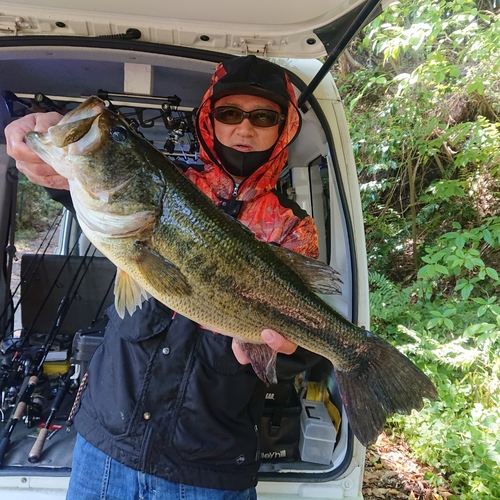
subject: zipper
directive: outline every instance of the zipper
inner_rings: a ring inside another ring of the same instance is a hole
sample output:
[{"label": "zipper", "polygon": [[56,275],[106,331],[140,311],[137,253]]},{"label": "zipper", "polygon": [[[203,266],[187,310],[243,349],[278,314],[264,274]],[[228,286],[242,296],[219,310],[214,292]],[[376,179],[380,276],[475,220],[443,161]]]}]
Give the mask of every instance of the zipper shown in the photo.
[{"label": "zipper", "polygon": [[236,219],[241,209],[243,202],[236,200],[239,188],[242,185],[235,182],[233,192],[231,196],[228,200],[223,200],[221,204],[222,210],[227,214]]},{"label": "zipper", "polygon": [[256,462],[260,461],[261,457],[261,446],[259,429],[257,425],[254,425],[254,431],[256,438],[257,443],[255,459]]}]

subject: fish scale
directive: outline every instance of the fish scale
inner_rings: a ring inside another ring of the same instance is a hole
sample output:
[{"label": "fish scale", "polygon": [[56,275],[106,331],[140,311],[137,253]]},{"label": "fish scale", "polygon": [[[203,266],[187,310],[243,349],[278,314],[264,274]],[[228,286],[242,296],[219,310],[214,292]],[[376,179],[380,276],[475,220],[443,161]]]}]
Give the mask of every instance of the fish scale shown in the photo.
[{"label": "fish scale", "polygon": [[[120,116],[107,109],[99,98],[91,98],[64,117],[64,127],[54,127],[46,133],[31,132],[26,135],[26,143],[44,160],[69,179],[72,198],[80,225],[91,242],[119,268],[115,289],[115,303],[119,315],[132,314],[149,293],[175,311],[213,331],[235,337],[245,349],[258,376],[265,381],[275,376],[260,334],[264,328],[271,328],[302,347],[322,355],[331,361],[351,428],[362,444],[367,445],[375,441],[382,430],[387,416],[396,413],[408,413],[423,406],[423,398],[433,399],[438,395],[430,379],[405,356],[389,343],[350,322],[316,294],[338,292],[335,271],[322,263],[281,248],[261,242],[247,229],[222,212],[163,155],[148,142],[134,132]],[[255,349],[251,344],[263,344]]]}]

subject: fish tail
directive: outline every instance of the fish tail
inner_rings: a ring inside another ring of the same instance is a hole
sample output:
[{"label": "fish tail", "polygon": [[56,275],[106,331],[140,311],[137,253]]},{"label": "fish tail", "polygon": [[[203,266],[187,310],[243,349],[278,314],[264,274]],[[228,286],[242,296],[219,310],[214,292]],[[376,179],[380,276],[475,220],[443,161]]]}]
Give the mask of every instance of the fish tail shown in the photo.
[{"label": "fish tail", "polygon": [[363,445],[367,446],[375,442],[379,434],[383,431],[386,418],[394,413],[407,414],[411,413],[412,409],[420,410],[423,406],[423,398],[434,400],[437,396],[436,388],[428,377],[403,354],[390,344],[370,332],[366,332],[367,337],[362,349],[358,350],[357,368],[350,370],[335,370],[337,380],[342,401],[345,408],[349,423],[355,435]]}]

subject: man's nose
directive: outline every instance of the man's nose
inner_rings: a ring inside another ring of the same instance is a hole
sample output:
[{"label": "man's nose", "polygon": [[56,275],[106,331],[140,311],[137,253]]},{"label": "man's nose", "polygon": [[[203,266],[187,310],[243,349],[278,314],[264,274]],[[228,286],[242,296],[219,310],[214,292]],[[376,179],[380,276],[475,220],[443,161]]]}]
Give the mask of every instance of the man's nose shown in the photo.
[{"label": "man's nose", "polygon": [[251,123],[248,117],[245,117],[242,122],[237,125],[237,131],[241,134],[248,135],[252,135],[255,133],[255,129],[253,125]]}]

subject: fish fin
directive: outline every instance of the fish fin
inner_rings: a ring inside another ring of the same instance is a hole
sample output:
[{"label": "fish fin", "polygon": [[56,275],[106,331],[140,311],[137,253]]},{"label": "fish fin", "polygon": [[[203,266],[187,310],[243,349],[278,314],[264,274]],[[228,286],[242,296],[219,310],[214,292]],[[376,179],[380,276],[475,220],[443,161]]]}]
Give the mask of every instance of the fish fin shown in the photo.
[{"label": "fish fin", "polygon": [[337,380],[341,397],[349,422],[354,434],[365,447],[374,443],[384,428],[386,418],[394,413],[405,414],[410,414],[412,409],[419,410],[423,407],[423,397],[433,400],[438,396],[435,386],[427,376],[403,354],[390,344],[370,332],[367,332],[365,348],[360,352],[361,360],[356,370],[348,371],[334,370]]},{"label": "fish fin", "polygon": [[137,307],[142,308],[142,302],[150,296],[139,283],[118,267],[116,275],[114,291],[115,297],[115,307],[119,316],[123,319],[125,315],[125,310],[127,310],[131,316]]},{"label": "fish fin", "polygon": [[261,344],[247,343],[237,340],[235,340],[249,359],[253,369],[259,378],[267,385],[277,383],[276,365],[277,357],[277,352],[266,344]]},{"label": "fish fin", "polygon": [[294,270],[303,280],[314,293],[327,294],[341,294],[340,284],[343,282],[339,277],[339,273],[331,267],[316,259],[308,257],[288,249],[274,245],[269,245],[284,262],[294,269]]},{"label": "fish fin", "polygon": [[137,260],[137,267],[142,276],[157,290],[162,290],[167,289],[169,294],[180,296],[187,296],[192,293],[192,289],[185,275],[171,262],[147,246],[144,242],[136,241],[135,246],[138,255]]}]

